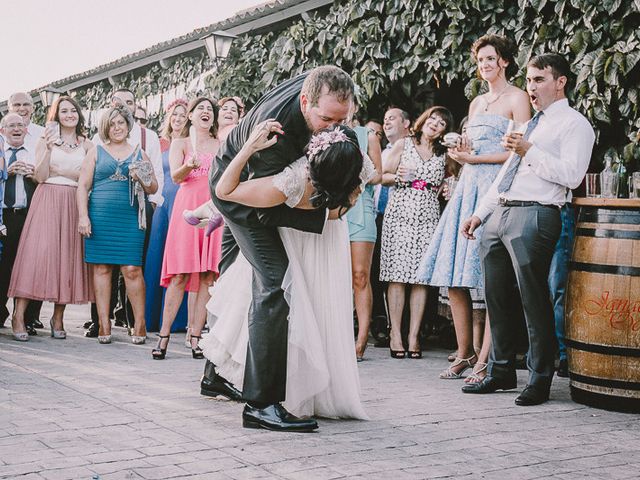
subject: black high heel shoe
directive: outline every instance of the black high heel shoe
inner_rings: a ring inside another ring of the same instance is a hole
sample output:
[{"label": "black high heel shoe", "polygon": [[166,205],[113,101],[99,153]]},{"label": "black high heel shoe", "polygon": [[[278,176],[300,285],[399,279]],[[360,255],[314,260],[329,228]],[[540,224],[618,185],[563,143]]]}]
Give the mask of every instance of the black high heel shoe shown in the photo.
[{"label": "black high heel shoe", "polygon": [[390,354],[391,358],[400,359],[404,359],[406,355],[406,352],[403,350],[394,350],[390,348]]},{"label": "black high heel shoe", "polygon": [[193,347],[193,343],[191,343],[192,347],[191,346],[192,356],[195,359],[203,359],[204,355],[202,349],[199,347],[198,342],[202,337],[200,336],[196,336],[192,334],[190,338],[191,338],[191,341],[196,338],[196,346],[195,350]]},{"label": "black high heel shoe", "polygon": [[[169,341],[170,335],[165,336],[161,335],[158,335],[159,339],[157,345],[152,351],[152,358],[156,360],[161,360],[165,359],[167,349]],[[167,339],[167,342],[164,348],[161,348],[163,339]]]}]

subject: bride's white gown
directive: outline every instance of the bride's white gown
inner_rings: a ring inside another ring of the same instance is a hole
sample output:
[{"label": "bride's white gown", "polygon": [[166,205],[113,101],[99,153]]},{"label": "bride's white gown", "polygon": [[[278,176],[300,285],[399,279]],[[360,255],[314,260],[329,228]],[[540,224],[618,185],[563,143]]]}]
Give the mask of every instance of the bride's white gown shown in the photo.
[{"label": "bride's white gown", "polygon": [[[289,321],[286,398],[284,405],[290,412],[300,416],[369,419],[361,405],[359,379],[355,354],[353,327],[353,307],[350,248],[347,221],[343,220],[327,220],[323,233],[319,235],[286,228],[278,228],[290,263],[283,282],[283,289],[290,308]],[[210,332],[199,342],[206,358],[215,364],[219,374],[237,386],[242,387],[248,338],[247,319],[251,299],[252,267],[240,253],[237,259],[211,289],[212,298],[208,304]],[[274,177],[273,184],[287,196],[287,205],[296,206],[302,197],[308,177],[307,160],[302,158]],[[366,157],[361,177],[365,183],[373,173],[373,163]]]}]

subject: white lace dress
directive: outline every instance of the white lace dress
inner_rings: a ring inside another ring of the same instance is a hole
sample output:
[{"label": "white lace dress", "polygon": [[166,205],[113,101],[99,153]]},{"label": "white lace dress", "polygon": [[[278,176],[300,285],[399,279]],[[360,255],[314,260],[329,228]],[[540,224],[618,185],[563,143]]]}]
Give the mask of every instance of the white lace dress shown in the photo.
[{"label": "white lace dress", "polygon": [[[286,398],[283,406],[298,416],[368,419],[361,403],[360,388],[354,345],[350,248],[347,223],[344,219],[327,221],[322,235],[303,232],[288,228],[278,228],[289,259],[289,265],[283,281],[283,289],[290,308],[289,321]],[[252,272],[250,264],[240,255],[210,290],[212,297],[208,305],[210,331],[200,343],[206,357],[215,364],[219,374],[237,386],[242,387],[248,337],[247,320],[251,297]],[[273,178],[273,184],[287,196],[286,205],[294,207],[302,200],[308,177],[308,163],[305,157],[295,162]],[[374,166],[366,156],[361,178],[364,185],[373,176]]]}]

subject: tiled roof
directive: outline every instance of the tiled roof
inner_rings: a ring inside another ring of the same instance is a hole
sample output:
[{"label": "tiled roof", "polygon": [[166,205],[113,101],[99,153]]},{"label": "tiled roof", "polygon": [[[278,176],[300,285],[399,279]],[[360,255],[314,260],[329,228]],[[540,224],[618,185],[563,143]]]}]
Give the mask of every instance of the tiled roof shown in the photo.
[{"label": "tiled roof", "polygon": [[145,49],[120,58],[112,62],[98,66],[90,70],[67,77],[51,83],[54,86],[63,86],[90,76],[122,66],[140,59],[201,38],[213,32],[220,30],[226,30],[233,27],[291,7],[304,2],[308,0],[271,0],[253,7],[243,10],[237,13],[232,17],[205,27],[196,29],[189,33],[179,37],[163,42],[157,44]]}]

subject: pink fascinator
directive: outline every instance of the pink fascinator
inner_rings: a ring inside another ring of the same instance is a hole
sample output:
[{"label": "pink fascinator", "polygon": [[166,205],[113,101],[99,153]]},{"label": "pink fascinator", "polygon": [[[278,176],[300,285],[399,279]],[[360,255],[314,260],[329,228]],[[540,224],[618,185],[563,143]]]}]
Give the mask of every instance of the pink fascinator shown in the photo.
[{"label": "pink fascinator", "polygon": [[315,156],[330,147],[332,144],[349,141],[349,140],[345,133],[337,126],[335,129],[323,132],[313,135],[309,143],[308,152],[308,157],[310,158]]},{"label": "pink fascinator", "polygon": [[188,103],[186,99],[181,98],[177,98],[168,104],[165,108],[165,113],[167,113],[172,110],[175,106],[180,105],[187,109]]}]

